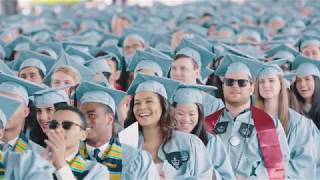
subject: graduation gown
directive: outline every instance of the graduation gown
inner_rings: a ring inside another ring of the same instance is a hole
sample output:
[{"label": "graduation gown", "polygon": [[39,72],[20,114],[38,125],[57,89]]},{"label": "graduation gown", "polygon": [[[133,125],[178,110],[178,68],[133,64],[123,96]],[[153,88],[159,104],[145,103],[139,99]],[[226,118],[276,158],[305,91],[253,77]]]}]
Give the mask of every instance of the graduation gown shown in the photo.
[{"label": "graduation gown", "polygon": [[4,162],[6,170],[5,173],[5,179],[35,179],[44,180],[42,179],[48,180],[53,179],[52,173],[54,172],[54,168],[49,162],[44,159],[39,155],[32,151],[28,150],[23,153],[14,152],[12,151],[8,151],[4,152]]},{"label": "graduation gown", "polygon": [[297,179],[315,179],[316,160],[317,160],[313,153],[314,149],[314,143],[312,132],[310,130],[314,124],[312,120],[308,119],[302,115],[295,111],[289,108],[289,114],[288,118],[287,131],[288,131],[287,136],[288,143],[290,150],[290,162],[289,171],[290,178]]},{"label": "graduation gown", "polygon": [[[159,159],[163,161],[163,170],[165,174],[165,179],[184,179],[188,178],[197,179],[212,179],[213,173],[212,162],[211,164],[210,158],[207,158],[208,151],[202,141],[195,135],[182,132],[174,130],[171,139],[165,144],[161,144],[159,149],[158,154]],[[142,148],[143,142],[143,136],[140,132],[139,141],[139,148]]]},{"label": "graduation gown", "polygon": [[228,153],[227,153],[223,143],[220,138],[220,137],[210,134],[208,134],[208,138],[209,140],[207,146],[206,146],[209,153],[209,155],[212,161],[213,167],[216,172],[216,179],[221,179],[226,180],[231,179],[235,179],[235,178],[232,167],[230,161]]},{"label": "graduation gown", "polygon": [[[214,129],[214,133],[220,137],[224,144],[228,154],[229,154],[230,162],[233,162],[232,167],[236,177],[242,177],[252,179],[268,179],[268,174],[264,162],[258,139],[257,133],[251,113],[249,109],[239,114],[236,118],[232,118],[226,109],[224,109]],[[286,174],[288,174],[288,167],[290,156],[290,151],[287,142],[284,130],[281,125],[279,120],[274,119],[274,121],[279,140],[281,151],[285,162],[286,170]]]}]

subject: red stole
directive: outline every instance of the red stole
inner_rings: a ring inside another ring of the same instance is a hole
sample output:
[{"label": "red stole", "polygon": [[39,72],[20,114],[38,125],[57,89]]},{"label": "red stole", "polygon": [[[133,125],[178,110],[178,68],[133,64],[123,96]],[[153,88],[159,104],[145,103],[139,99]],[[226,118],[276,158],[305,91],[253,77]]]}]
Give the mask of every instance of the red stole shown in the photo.
[{"label": "red stole", "polygon": [[[254,123],[256,129],[260,147],[262,152],[263,159],[268,173],[269,179],[285,179],[285,171],[284,158],[283,158],[277,133],[276,130],[273,119],[269,115],[263,111],[251,105],[250,111],[251,110]],[[206,117],[205,122],[208,132],[212,133],[215,126],[224,110],[224,107],[216,112]]]}]

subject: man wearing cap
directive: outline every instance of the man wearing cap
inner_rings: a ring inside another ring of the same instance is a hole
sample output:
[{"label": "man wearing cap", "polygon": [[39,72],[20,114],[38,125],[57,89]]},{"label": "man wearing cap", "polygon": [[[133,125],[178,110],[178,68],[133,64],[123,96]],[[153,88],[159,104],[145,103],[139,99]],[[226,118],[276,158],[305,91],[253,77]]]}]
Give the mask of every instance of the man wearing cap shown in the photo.
[{"label": "man wearing cap", "polygon": [[[6,179],[52,179],[53,168],[50,164],[39,155],[35,152],[28,150],[24,151],[23,153],[11,151],[5,151],[1,148],[0,150],[0,169],[1,167],[0,177]],[[12,118],[10,117],[17,111],[19,107],[22,103],[13,99],[2,96],[0,96],[0,139],[2,140],[4,133],[4,129],[8,120]],[[1,146],[3,146],[2,141],[1,142]]]},{"label": "man wearing cap", "polygon": [[320,37],[318,37],[306,36],[305,39],[302,38],[300,46],[300,52],[305,56],[316,60],[320,60]]},{"label": "man wearing cap", "polygon": [[[178,52],[177,52],[174,60],[171,65],[171,78],[187,84],[191,84],[194,85],[199,84],[201,79],[206,79],[208,75],[213,72],[207,68],[208,64],[214,59],[214,54],[208,51],[203,47],[199,46],[188,40],[183,40],[177,48]],[[211,95],[208,95],[205,100],[204,111],[209,113],[214,112],[223,107],[224,107],[222,100],[215,97]]]},{"label": "man wearing cap", "polygon": [[116,118],[118,104],[125,95],[125,93],[120,91],[109,89],[99,85],[87,82],[80,83],[80,85],[76,93],[77,100],[80,100],[80,110],[86,115],[90,129],[85,143],[80,148],[80,154],[87,159],[95,160],[108,167],[110,174],[110,179],[157,179],[158,176],[151,157],[147,152],[135,149],[127,145],[120,143],[116,137],[117,133],[115,128],[117,119]]},{"label": "man wearing cap", "polygon": [[125,60],[127,64],[131,64],[130,63],[133,57],[137,50],[142,50],[146,48],[147,46],[147,45],[143,37],[137,34],[131,34],[127,36],[126,36],[123,43],[123,53],[125,57]]},{"label": "man wearing cap", "polygon": [[44,141],[47,145],[46,150],[44,156],[47,160],[51,162],[55,169],[55,171],[53,175],[54,179],[62,180],[65,179],[71,180],[78,179],[109,179],[109,172],[107,168],[101,164],[94,161],[84,159],[79,152],[79,148],[82,141],[84,141],[87,135],[87,125],[85,115],[77,108],[73,106],[62,106],[56,109],[53,115],[53,119],[50,123],[50,129],[47,133],[48,139]]},{"label": "man wearing cap", "polygon": [[284,179],[289,173],[285,171],[288,163],[290,153],[284,131],[279,120],[275,120],[265,113],[251,105],[250,97],[254,91],[254,78],[262,65],[257,61],[232,55],[226,55],[222,63],[217,69],[216,74],[223,77],[223,91],[226,107],[206,117],[206,122],[209,132],[213,133],[221,137],[229,153],[235,175],[241,178],[253,178],[264,179],[268,178],[272,179],[275,178]]},{"label": "man wearing cap", "polygon": [[5,150],[10,150],[18,152],[23,152],[28,149],[30,149],[41,154],[44,150],[40,146],[28,139],[22,131],[23,131],[25,120],[29,113],[28,102],[29,104],[29,95],[32,95],[36,91],[43,89],[41,87],[35,84],[22,79],[1,73],[0,74],[0,96],[10,97],[17,100],[21,102],[22,104],[17,111],[11,118],[7,125],[6,124],[3,140],[5,144],[4,147]]}]

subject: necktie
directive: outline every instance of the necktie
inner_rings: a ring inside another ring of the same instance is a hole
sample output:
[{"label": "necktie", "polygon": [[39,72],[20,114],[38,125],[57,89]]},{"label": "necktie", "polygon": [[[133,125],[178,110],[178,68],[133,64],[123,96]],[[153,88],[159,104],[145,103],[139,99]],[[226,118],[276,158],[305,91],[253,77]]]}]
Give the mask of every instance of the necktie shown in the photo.
[{"label": "necktie", "polygon": [[97,148],[95,148],[93,152],[93,156],[96,160],[98,156],[100,152],[101,151]]}]

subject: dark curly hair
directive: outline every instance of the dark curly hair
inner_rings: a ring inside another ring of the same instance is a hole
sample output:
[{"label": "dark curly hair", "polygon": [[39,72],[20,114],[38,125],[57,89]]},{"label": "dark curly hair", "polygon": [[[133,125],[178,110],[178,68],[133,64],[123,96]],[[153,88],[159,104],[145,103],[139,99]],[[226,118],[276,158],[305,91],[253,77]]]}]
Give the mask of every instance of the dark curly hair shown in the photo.
[{"label": "dark curly hair", "polygon": [[[162,132],[163,136],[164,143],[165,143],[171,139],[173,129],[174,129],[173,111],[172,107],[173,108],[165,98],[158,94],[157,95],[159,99],[162,110],[162,113],[160,119],[160,128]],[[130,109],[129,109],[127,118],[125,121],[125,125],[124,123],[125,128],[137,121],[136,119],[133,111],[134,105],[135,96],[133,96],[133,98],[130,103]],[[142,128],[139,124],[139,129],[141,132],[141,128]]]}]

